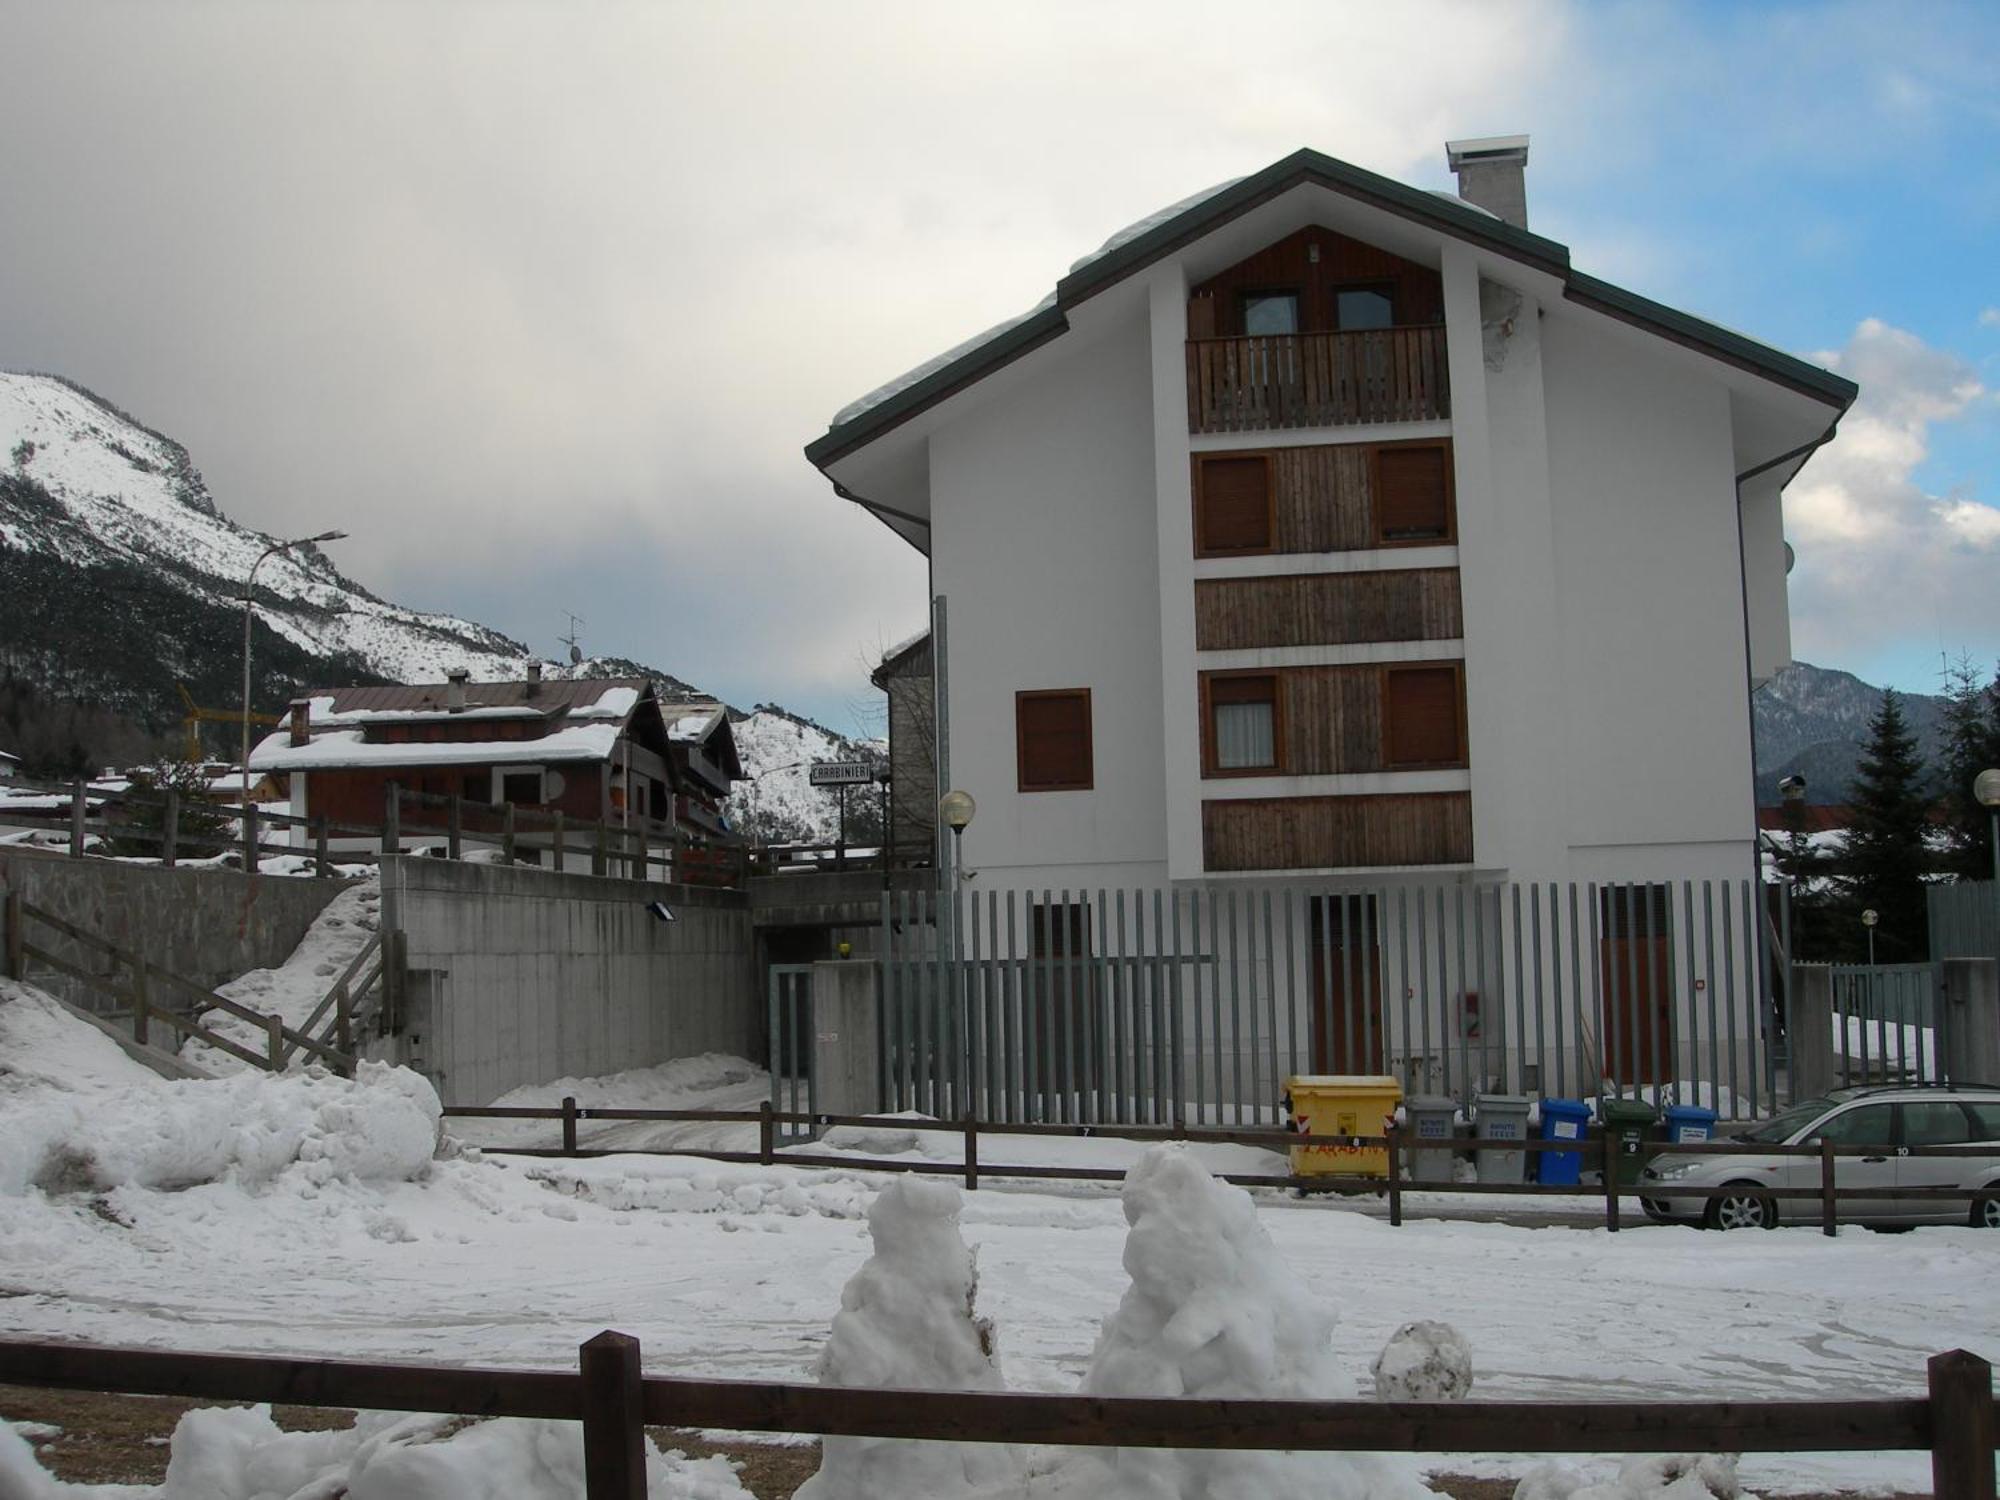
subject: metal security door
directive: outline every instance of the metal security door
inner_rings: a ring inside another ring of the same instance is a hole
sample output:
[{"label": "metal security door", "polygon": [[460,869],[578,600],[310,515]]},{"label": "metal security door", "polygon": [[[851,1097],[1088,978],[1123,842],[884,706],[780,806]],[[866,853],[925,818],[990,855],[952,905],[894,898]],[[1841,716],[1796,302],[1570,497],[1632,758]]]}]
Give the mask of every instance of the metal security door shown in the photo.
[{"label": "metal security door", "polygon": [[[776,964],[769,967],[767,1036],[772,1108],[776,1111],[811,1114],[814,1110],[812,1067],[814,1034],[812,1022],[812,964]],[[784,1144],[812,1139],[812,1126],[801,1123],[778,1123],[775,1137]]]}]

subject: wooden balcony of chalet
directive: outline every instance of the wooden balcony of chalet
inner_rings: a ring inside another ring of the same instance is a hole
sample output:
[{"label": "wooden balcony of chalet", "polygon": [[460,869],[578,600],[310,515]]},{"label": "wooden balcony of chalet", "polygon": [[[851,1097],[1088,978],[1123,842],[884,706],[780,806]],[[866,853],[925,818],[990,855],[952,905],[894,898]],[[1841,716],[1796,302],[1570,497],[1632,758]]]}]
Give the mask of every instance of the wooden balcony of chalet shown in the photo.
[{"label": "wooden balcony of chalet", "polygon": [[1450,417],[1445,328],[1439,323],[1342,331],[1190,338],[1187,344],[1188,415],[1191,434],[1416,422]]}]

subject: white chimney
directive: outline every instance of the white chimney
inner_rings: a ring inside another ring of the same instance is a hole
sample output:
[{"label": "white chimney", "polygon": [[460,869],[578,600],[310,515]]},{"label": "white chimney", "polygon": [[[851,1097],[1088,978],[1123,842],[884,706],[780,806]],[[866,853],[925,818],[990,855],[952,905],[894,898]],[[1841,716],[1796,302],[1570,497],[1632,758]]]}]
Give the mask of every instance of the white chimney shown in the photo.
[{"label": "white chimney", "polygon": [[449,712],[455,713],[464,711],[467,705],[466,687],[470,672],[462,667],[447,671],[446,706]]},{"label": "white chimney", "polygon": [[1525,229],[1527,225],[1524,173],[1528,158],[1529,140],[1527,134],[1451,141],[1446,143],[1449,168],[1458,176],[1458,196],[1494,214],[1507,223]]},{"label": "white chimney", "polygon": [[524,696],[532,698],[538,695],[542,682],[543,664],[540,659],[531,659],[526,665],[526,688]]},{"label": "white chimney", "polygon": [[289,743],[294,746],[303,746],[309,744],[311,739],[310,720],[310,699],[300,698],[289,701]]}]

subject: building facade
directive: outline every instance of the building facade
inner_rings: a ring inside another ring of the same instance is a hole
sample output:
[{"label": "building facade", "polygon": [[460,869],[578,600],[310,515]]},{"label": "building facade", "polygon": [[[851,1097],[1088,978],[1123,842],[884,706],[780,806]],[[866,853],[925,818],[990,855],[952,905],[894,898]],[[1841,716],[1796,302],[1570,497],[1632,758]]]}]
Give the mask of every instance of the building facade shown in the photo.
[{"label": "building facade", "polygon": [[936,612],[937,766],[980,805],[962,855],[989,887],[1315,882],[1742,879],[1755,868],[1749,692],[1789,660],[1781,491],[1853,400],[1855,387],[1828,372],[1574,271],[1566,248],[1525,228],[1524,137],[1451,146],[1464,197],[1424,192],[1307,151],[1137,225],[1073,268],[1042,307],[855,403],[806,452],[844,498],[867,507],[930,558]]}]

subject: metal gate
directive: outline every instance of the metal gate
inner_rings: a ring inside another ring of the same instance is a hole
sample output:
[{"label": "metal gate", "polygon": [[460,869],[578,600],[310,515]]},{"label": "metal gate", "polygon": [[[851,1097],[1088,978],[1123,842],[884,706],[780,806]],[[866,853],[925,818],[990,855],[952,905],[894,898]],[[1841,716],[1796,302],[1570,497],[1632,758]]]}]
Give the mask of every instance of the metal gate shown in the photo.
[{"label": "metal gate", "polygon": [[1832,967],[1832,1035],[1826,1039],[1833,1049],[1833,1075],[1842,1086],[1876,1083],[1932,1082],[1940,1079],[1941,968],[1931,963]]},{"label": "metal gate", "polygon": [[[812,964],[776,964],[769,966],[767,1034],[772,1107],[774,1111],[814,1113],[812,994]],[[777,1141],[788,1144],[812,1139],[812,1128],[806,1124],[780,1123],[776,1126]]]}]

